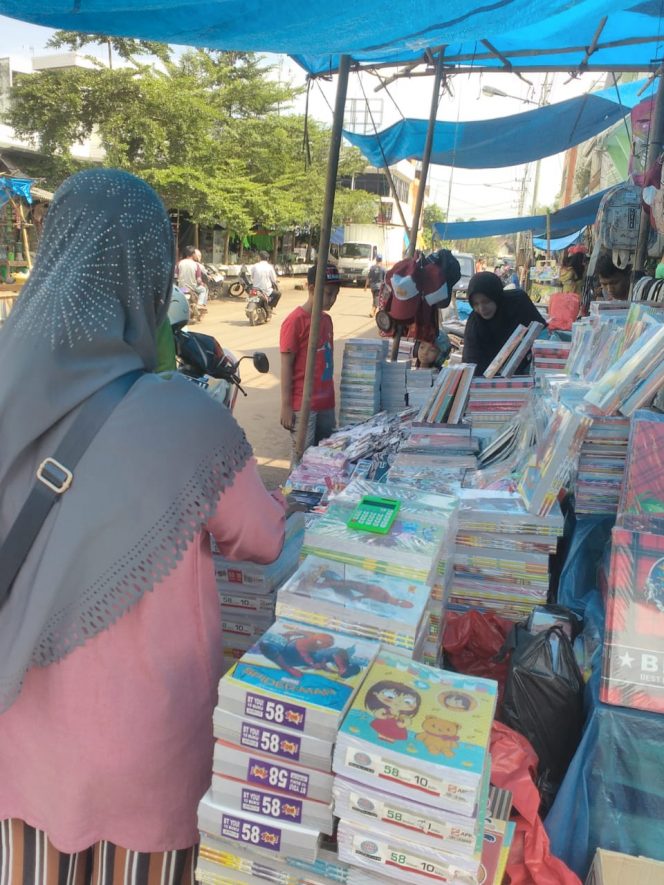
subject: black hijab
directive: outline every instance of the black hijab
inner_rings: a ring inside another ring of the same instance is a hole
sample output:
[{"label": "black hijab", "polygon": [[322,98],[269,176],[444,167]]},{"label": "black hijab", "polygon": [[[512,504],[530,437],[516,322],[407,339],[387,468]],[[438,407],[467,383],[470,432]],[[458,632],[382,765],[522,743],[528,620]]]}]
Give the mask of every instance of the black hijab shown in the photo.
[{"label": "black hijab", "polygon": [[[475,274],[469,282],[467,293],[468,301],[472,305],[473,295],[481,294],[495,302],[497,306],[496,314],[489,320],[485,320],[474,310],[465,325],[463,356],[463,362],[477,364],[476,374],[482,374],[516,328],[520,325],[528,326],[532,321],[547,324],[525,291],[519,289],[504,291],[502,282],[498,276],[491,272],[481,272]],[[517,370],[517,375],[527,370],[528,361],[524,360]]]}]

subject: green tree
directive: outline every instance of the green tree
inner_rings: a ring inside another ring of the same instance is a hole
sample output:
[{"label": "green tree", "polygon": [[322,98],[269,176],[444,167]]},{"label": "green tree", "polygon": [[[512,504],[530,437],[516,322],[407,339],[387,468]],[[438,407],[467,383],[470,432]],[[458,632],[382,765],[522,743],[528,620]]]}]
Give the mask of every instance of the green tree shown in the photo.
[{"label": "green tree", "polygon": [[[257,222],[279,233],[294,224],[318,224],[323,208],[325,172],[330,139],[329,129],[310,120],[308,126],[311,163],[305,163],[303,118],[282,113],[292,102],[297,90],[266,76],[269,71],[256,56],[248,53],[189,51],[174,62],[165,46],[161,54],[162,68],[137,64],[133,56],[156,53],[154,46],[138,41],[121,41],[113,48],[132,63],[112,69],[102,66],[43,72],[21,79],[13,89],[9,121],[19,136],[31,140],[49,160],[49,185],[54,186],[78,166],[70,148],[94,136],[103,148],[106,165],[127,169],[144,177],[160,192],[168,206],[188,212],[196,223],[224,222],[234,234],[245,235]],[[364,220],[375,216],[375,198],[361,191],[345,192],[341,188],[335,211],[335,220]],[[358,171],[365,164],[356,149],[343,149],[342,171]],[[90,35],[60,36],[61,44],[81,48],[90,42]]]},{"label": "green tree", "polygon": [[158,42],[116,37],[72,31],[58,30],[46,43],[47,47],[56,49],[65,48],[78,53],[87,46],[96,45],[105,47],[108,51],[109,67],[113,68],[113,51],[124,61],[137,66],[136,56],[154,56],[166,64],[170,59],[170,51],[167,45]]},{"label": "green tree", "polygon": [[433,227],[435,223],[446,221],[446,212],[437,204],[431,203],[424,206],[422,211],[421,226],[421,236],[426,250],[429,251],[433,249],[436,236]]}]

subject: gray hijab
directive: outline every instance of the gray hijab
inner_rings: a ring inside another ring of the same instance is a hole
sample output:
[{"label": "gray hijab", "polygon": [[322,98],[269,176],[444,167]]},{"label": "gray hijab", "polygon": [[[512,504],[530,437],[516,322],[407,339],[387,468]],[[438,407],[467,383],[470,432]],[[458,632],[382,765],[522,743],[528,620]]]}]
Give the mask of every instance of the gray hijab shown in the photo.
[{"label": "gray hijab", "polygon": [[16,699],[27,669],[55,662],[112,624],[171,571],[214,510],[222,493],[251,456],[250,446],[229,412],[178,375],[168,379],[152,374],[156,361],[156,329],[166,315],[172,284],[174,252],[171,227],[162,203],[149,185],[125,172],[93,169],[73,176],[58,189],[48,215],[33,270],[0,334],[0,542],[5,538],[32,486],[37,465],[54,452],[84,401],[109,381],[137,368],[147,370],[111,415],[78,464],[73,485],[49,515],[14,584],[10,598],[0,612],[0,713]]}]

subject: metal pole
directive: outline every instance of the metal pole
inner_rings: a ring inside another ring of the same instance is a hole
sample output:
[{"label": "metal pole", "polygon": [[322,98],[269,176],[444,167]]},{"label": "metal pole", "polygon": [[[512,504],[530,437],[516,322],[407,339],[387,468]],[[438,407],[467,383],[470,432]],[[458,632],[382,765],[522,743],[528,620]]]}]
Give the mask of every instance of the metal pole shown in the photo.
[{"label": "metal pole", "polygon": [[410,234],[408,226],[394,182],[393,177],[389,168],[386,164],[383,169],[391,189],[401,220],[403,226],[407,234]]},{"label": "metal pole", "polygon": [[443,68],[443,57],[444,51],[442,48],[436,59],[435,74],[430,113],[423,156],[421,173],[413,217],[408,250],[408,256],[412,257],[415,253],[418,228],[424,199],[432,149],[434,131],[438,107]]},{"label": "metal pole", "polygon": [[550,260],[551,256],[551,230],[550,215],[550,211],[547,207],[546,212],[546,226],[547,248],[547,260]]},{"label": "metal pole", "polygon": [[[652,167],[664,147],[664,76],[660,70],[659,80],[654,109],[651,121],[649,136],[649,143],[645,171]],[[637,248],[633,270],[644,271],[647,258],[647,248],[650,229],[650,217],[648,212],[642,211]]]},{"label": "metal pole", "polygon": [[308,423],[311,410],[311,398],[313,390],[314,373],[320,326],[320,320],[323,308],[323,296],[325,284],[325,270],[328,260],[339,158],[343,124],[344,107],[346,98],[350,65],[350,56],[341,55],[339,65],[337,89],[331,134],[326,183],[325,200],[321,225],[314,294],[302,399],[296,441],[296,458],[299,463],[304,451]]}]

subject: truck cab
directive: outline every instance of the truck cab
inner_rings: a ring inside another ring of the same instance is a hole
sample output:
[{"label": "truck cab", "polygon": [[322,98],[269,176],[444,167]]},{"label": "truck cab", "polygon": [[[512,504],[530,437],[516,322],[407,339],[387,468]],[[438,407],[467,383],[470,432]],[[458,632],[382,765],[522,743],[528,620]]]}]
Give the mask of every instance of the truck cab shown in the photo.
[{"label": "truck cab", "polygon": [[338,247],[338,264],[340,278],[342,285],[365,284],[370,268],[378,253],[378,245],[367,242],[345,242]]}]

